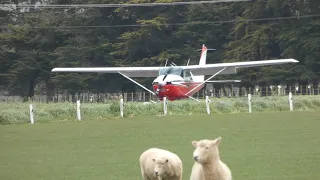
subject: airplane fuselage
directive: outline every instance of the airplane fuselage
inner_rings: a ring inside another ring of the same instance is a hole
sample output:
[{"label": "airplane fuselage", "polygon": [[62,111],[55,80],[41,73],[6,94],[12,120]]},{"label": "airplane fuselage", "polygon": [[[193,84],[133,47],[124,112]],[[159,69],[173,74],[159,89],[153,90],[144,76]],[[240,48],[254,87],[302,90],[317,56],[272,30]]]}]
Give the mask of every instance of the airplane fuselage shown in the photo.
[{"label": "airplane fuselage", "polygon": [[[182,77],[178,75],[173,74],[170,74],[166,75],[161,75],[156,78],[153,82],[152,86],[154,91],[160,100],[163,100],[163,97],[167,97],[167,99],[172,101],[175,100],[184,99],[188,98],[193,95],[197,92],[204,87],[204,84],[197,86],[202,83],[200,82],[196,82],[191,80],[185,79]],[[199,86],[196,88],[194,87]],[[193,90],[190,92],[188,91]]]},{"label": "airplane fuselage", "polygon": [[[201,83],[194,82],[196,83],[184,82],[180,85],[173,84],[169,84],[159,87],[159,85],[158,84],[154,84],[153,87],[153,89],[157,94],[160,100],[163,100],[163,97],[167,97],[167,99],[172,101],[174,100],[185,99],[189,97],[185,95],[185,94],[195,87]],[[197,92],[201,89],[202,89],[204,85],[198,86],[195,90],[188,94],[190,96],[191,96]]]}]

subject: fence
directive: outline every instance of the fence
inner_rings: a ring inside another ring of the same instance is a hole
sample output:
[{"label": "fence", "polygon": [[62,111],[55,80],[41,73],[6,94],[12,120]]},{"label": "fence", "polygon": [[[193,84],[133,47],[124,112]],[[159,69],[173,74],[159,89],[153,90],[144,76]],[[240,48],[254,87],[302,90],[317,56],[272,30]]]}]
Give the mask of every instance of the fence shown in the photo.
[{"label": "fence", "polygon": [[[290,86],[269,86],[261,87],[257,86],[253,87],[246,87],[224,86],[219,88],[203,89],[193,95],[194,98],[201,99],[205,99],[206,96],[225,97],[233,98],[234,97],[245,97],[249,94],[252,94],[252,96],[281,96],[288,95],[290,91],[294,95],[319,95],[320,91],[320,85],[315,86],[311,84],[310,85]],[[53,96],[41,95],[36,95],[30,98],[25,98],[18,96],[0,96],[0,102],[24,102],[29,100],[37,102],[76,102],[78,99],[82,102],[90,102],[103,103],[112,100],[119,100],[121,95],[124,102],[136,102],[157,101],[157,97],[148,92],[122,93],[98,93],[96,94],[88,92],[86,93],[78,93],[72,96],[70,93],[57,94]]]},{"label": "fence", "polygon": [[[75,115],[76,113],[76,118],[79,122],[80,121],[82,120],[81,115],[81,105],[80,100],[77,100],[75,104],[76,108]],[[120,96],[119,104],[118,108],[120,113],[119,115],[123,118],[125,113],[126,113],[126,109],[124,108],[124,104],[125,104],[122,96]],[[211,114],[210,108],[212,101],[211,101],[209,96],[206,96],[205,101],[205,106],[206,112],[207,114]],[[293,96],[291,92],[290,92],[288,96],[288,102],[287,100],[288,110],[293,111]],[[34,117],[33,104],[30,104],[29,106],[30,124],[34,124],[35,122]],[[168,101],[165,96],[162,103],[163,105],[163,114],[165,117],[168,113],[168,107],[167,109],[168,103]],[[252,113],[252,98],[251,94],[248,94],[247,99],[248,111],[246,112],[251,113]]]}]

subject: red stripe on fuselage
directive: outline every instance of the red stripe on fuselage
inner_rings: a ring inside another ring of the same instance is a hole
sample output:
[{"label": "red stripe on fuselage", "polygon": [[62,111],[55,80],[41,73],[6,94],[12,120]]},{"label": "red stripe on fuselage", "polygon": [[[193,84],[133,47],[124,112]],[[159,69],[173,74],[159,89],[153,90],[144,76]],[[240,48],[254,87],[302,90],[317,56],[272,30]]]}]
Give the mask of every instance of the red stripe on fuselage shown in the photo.
[{"label": "red stripe on fuselage", "polygon": [[[190,83],[188,82],[184,82],[186,83],[176,84],[168,84],[160,87],[160,91],[158,92],[158,96],[161,101],[164,98],[162,97],[166,97],[170,100],[172,100],[183,99],[188,98],[188,96],[184,95],[194,88],[200,84],[200,82],[194,82]],[[201,85],[188,94],[190,97],[204,87],[204,84]],[[159,84],[154,84],[153,87],[154,91],[156,92],[159,86],[157,85]]]}]

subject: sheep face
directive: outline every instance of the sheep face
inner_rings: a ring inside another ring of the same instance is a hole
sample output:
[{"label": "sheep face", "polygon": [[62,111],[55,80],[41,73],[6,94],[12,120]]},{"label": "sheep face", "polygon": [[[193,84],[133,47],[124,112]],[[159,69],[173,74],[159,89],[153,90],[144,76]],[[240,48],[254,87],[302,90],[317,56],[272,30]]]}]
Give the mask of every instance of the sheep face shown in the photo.
[{"label": "sheep face", "polygon": [[218,146],[221,140],[221,137],[219,137],[213,140],[204,139],[199,141],[192,141],[192,145],[196,148],[195,149],[193,153],[193,158],[195,162],[202,164],[204,164],[211,160],[212,160],[212,158],[216,157],[216,156],[218,152]]},{"label": "sheep face", "polygon": [[158,157],[160,158],[156,158],[152,160],[155,162],[154,174],[157,176],[163,177],[165,176],[167,171],[169,168],[169,160],[167,158],[163,157]]}]

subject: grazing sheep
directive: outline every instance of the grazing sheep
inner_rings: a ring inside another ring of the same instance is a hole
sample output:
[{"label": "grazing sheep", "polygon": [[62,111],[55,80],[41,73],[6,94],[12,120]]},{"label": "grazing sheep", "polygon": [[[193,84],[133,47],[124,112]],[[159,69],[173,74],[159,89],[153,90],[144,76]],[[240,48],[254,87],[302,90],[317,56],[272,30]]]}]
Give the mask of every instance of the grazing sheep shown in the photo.
[{"label": "grazing sheep", "polygon": [[190,178],[190,180],[232,180],[232,177],[231,172],[227,165],[220,160],[219,151],[218,146],[221,141],[221,137],[219,137],[214,140],[202,139],[204,140],[196,141],[192,141],[192,144],[195,148],[193,155],[193,158],[195,162],[193,166]]},{"label": "grazing sheep", "polygon": [[141,154],[140,158],[140,162],[141,174],[144,180],[182,180],[182,174],[183,170],[182,166],[182,162],[179,157],[175,154],[169,151],[157,148],[150,148]]}]

